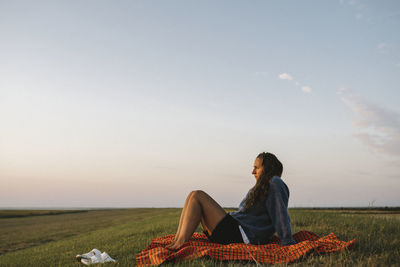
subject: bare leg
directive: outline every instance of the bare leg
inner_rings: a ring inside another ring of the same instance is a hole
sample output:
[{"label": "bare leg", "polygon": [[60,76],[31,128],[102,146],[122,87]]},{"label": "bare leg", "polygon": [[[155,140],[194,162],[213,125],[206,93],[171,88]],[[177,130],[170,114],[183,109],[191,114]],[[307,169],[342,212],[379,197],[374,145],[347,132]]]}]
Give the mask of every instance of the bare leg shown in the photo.
[{"label": "bare leg", "polygon": [[225,210],[214,200],[207,194],[202,191],[195,191],[191,193],[191,196],[188,200],[185,212],[181,217],[180,230],[178,229],[179,233],[176,237],[174,242],[167,246],[167,248],[176,249],[182,246],[184,242],[188,241],[197,227],[201,221],[203,226],[207,231],[212,232],[218,223],[223,219],[226,214]]},{"label": "bare leg", "polygon": [[185,217],[187,209],[188,204],[195,191],[192,191],[187,197],[183,208],[182,210],[180,219],[177,232],[174,238],[174,241],[166,247],[170,247],[174,245],[177,239],[180,234],[183,223],[183,218]]},{"label": "bare leg", "polygon": [[175,236],[174,242],[180,234],[182,226],[183,219],[185,216],[187,209],[188,204],[190,199],[192,196],[194,192],[193,190],[187,197],[182,211],[177,232]]},{"label": "bare leg", "polygon": [[201,224],[203,229],[208,232],[209,235],[213,234],[211,233],[213,232],[209,230],[205,222],[203,216],[201,219]]}]

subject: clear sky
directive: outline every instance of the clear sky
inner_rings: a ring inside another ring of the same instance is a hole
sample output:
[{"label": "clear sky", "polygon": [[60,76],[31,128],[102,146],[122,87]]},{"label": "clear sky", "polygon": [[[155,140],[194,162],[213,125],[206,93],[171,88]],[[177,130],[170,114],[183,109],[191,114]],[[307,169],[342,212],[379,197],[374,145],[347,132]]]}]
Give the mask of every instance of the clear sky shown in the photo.
[{"label": "clear sky", "polygon": [[268,151],[274,153],[284,164],[283,178],[290,189],[290,206],[400,206],[400,33],[400,1],[336,1],[127,1],[0,1],[0,207],[180,207],[191,190],[200,189],[206,191],[223,206],[236,207],[255,181],[251,174],[253,162],[258,153]]}]

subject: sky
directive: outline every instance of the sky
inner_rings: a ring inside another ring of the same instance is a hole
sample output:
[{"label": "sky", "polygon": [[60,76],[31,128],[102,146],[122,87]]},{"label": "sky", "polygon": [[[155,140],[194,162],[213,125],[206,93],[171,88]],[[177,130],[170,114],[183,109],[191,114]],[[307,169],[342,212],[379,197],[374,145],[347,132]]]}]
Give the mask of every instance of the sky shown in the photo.
[{"label": "sky", "polygon": [[104,1],[28,1],[0,0],[0,208],[13,207],[182,207],[186,196],[193,190],[203,190],[224,207],[236,207],[256,181],[251,173],[256,156],[263,151],[274,153],[284,165],[282,178],[290,189],[289,207],[341,207],[400,206],[400,87],[400,1],[327,0],[323,1]]}]

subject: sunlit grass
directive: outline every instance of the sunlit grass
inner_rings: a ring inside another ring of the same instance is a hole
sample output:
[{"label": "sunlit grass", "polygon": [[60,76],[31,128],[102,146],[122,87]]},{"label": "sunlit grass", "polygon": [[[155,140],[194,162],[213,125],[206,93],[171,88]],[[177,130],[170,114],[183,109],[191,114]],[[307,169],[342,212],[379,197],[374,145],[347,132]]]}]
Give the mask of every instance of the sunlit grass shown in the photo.
[{"label": "sunlit grass", "polygon": [[[147,247],[153,237],[175,233],[181,209],[123,209],[121,210],[93,210],[82,213],[34,216],[17,218],[0,218],[0,241],[1,245],[0,266],[79,266],[74,260],[75,255],[88,252],[94,248],[104,251],[119,262],[115,264],[109,263],[105,265],[128,266],[135,265],[135,255]],[[322,265],[335,266],[339,265],[356,266],[393,266],[400,265],[400,225],[397,214],[371,214],[366,212],[331,210],[290,209],[293,232],[304,230],[312,231],[320,235],[326,235],[333,232],[337,235],[339,239],[347,241],[356,238],[357,243],[353,250],[341,252],[329,255],[314,255],[294,264],[293,266],[318,266]],[[251,262],[218,262],[208,258],[203,258],[174,264],[174,266],[232,266],[255,265]]]}]

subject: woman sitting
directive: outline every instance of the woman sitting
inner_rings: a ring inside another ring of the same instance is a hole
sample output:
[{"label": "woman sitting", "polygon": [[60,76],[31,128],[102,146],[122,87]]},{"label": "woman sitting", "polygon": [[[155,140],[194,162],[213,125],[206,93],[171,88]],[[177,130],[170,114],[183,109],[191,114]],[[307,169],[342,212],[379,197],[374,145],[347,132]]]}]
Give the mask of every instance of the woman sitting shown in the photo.
[{"label": "woman sitting", "polygon": [[255,176],[256,182],[255,186],[251,188],[240,204],[238,211],[228,213],[213,199],[209,195],[202,191],[193,191],[187,196],[185,204],[181,214],[178,229],[173,242],[166,247],[170,249],[179,249],[185,242],[189,240],[200,222],[205,232],[210,241],[222,244],[238,243],[265,244],[276,231],[283,245],[289,245],[297,243],[292,239],[292,234],[288,209],[289,189],[280,177],[282,174],[283,168],[282,164],[274,154],[264,152],[259,154],[254,163],[254,168],[252,174]]}]

